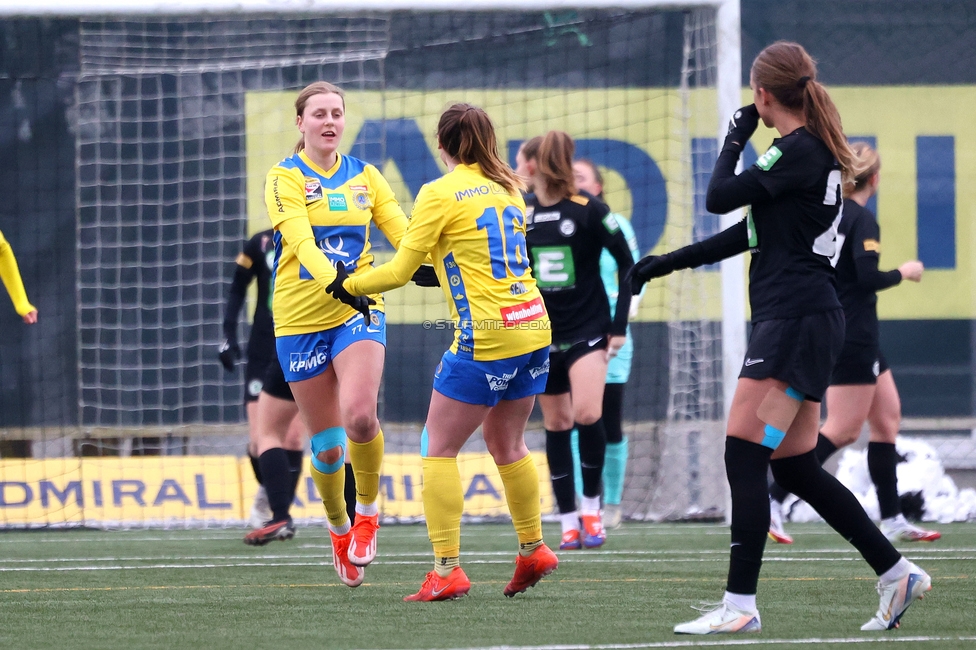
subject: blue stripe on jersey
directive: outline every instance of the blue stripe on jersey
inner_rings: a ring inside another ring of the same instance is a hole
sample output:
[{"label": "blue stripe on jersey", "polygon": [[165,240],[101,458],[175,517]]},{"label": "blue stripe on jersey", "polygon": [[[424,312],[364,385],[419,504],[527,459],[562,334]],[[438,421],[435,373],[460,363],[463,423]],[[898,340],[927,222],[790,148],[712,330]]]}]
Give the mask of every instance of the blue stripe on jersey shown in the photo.
[{"label": "blue stripe on jersey", "polygon": [[[356,270],[360,258],[364,251],[368,225],[350,225],[311,226],[317,246],[329,260],[332,265],[342,262],[350,273]],[[299,278],[305,280],[313,279],[312,275],[305,267],[300,265]]]},{"label": "blue stripe on jersey", "polygon": [[455,307],[459,316],[459,331],[457,357],[467,359],[473,359],[473,329],[472,316],[462,277],[458,266],[454,259],[453,253],[449,253],[444,259],[446,273]]},{"label": "blue stripe on jersey", "polygon": [[297,168],[306,176],[319,179],[323,187],[332,190],[337,189],[356,176],[362,173],[367,163],[352,157],[342,155],[339,168],[330,179],[314,171],[301,159],[299,155],[295,154],[278,165],[284,168]]},{"label": "blue stripe on jersey", "polygon": [[271,281],[271,290],[272,296],[276,283],[276,276],[282,251],[282,236],[276,229],[273,233],[274,257],[272,266]]}]

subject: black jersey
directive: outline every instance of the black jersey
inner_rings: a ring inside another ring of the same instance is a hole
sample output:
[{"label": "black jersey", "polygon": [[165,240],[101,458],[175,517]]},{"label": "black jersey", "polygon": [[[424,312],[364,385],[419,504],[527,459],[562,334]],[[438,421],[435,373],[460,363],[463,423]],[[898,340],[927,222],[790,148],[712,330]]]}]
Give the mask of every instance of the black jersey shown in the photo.
[{"label": "black jersey", "polygon": [[837,226],[842,216],[841,169],[824,142],[801,127],[787,135],[774,140],[771,146],[744,174],[749,174],[765,188],[769,198],[753,202],[748,220],[749,245],[752,250],[749,293],[753,321],[794,318],[840,308],[834,284],[834,270],[829,260],[835,255]]},{"label": "black jersey", "polygon": [[267,230],[256,234],[246,242],[242,251],[235,260],[237,264],[228,299],[223,326],[226,339],[236,340],[238,314],[244,302],[247,288],[252,280],[257,279],[257,298],[247,350],[248,357],[269,357],[274,355],[274,331],[271,307],[271,282],[274,252],[273,231]]},{"label": "black jersey", "polygon": [[897,270],[882,272],[878,270],[880,247],[880,228],[873,214],[868,210],[850,199],[845,199],[843,217],[838,228],[838,251],[832,260],[835,264],[838,297],[844,309],[846,322],[845,342],[876,346],[878,342],[877,291],[898,284],[901,280],[901,273]]},{"label": "black jersey", "polygon": [[630,299],[630,292],[621,292],[613,319],[610,315],[609,302],[600,272],[601,251],[606,248],[616,260],[621,278],[634,264],[626,238],[606,204],[583,191],[551,206],[541,207],[533,194],[526,196],[526,217],[527,243],[532,273],[541,292],[551,321],[553,343],[572,343],[611,334],[625,335]]}]

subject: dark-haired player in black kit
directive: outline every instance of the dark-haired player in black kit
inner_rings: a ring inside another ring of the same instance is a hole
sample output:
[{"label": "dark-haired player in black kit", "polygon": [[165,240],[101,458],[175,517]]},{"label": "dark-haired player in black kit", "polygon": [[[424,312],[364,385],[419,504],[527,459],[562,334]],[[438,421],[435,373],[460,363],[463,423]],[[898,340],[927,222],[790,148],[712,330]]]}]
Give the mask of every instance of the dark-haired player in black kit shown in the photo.
[{"label": "dark-haired player in black kit", "polygon": [[[880,230],[875,217],[865,206],[876,191],[879,183],[880,159],[876,151],[866,143],[860,142],[851,146],[865,167],[847,188],[842,219],[838,228],[838,250],[833,260],[836,268],[838,296],[845,312],[846,326],[844,345],[826,394],[827,419],[821,428],[815,451],[821,465],[836,451],[856,441],[866,419],[870,427],[867,461],[869,473],[876,487],[881,519],[880,529],[892,541],[935,541],[941,537],[939,532],[919,528],[907,522],[901,511],[897,486],[897,465],[899,458],[895,446],[901,415],[899,395],[890,370],[880,350],[876,292],[896,285],[905,279],[915,282],[921,281],[923,266],[918,260],[907,261],[897,269],[879,272]],[[771,523],[769,537],[779,543],[793,543],[782,526],[782,503],[789,493],[776,483],[770,486]]]},{"label": "dark-haired player in black kit", "polygon": [[[627,240],[607,206],[592,196],[576,191],[573,167],[574,144],[569,134],[552,130],[543,137],[527,141],[520,152],[535,193],[526,197],[527,213],[527,242],[533,275],[542,294],[552,327],[549,374],[545,394],[538,396],[546,430],[546,448],[553,489],[562,520],[561,550],[601,546],[606,538],[600,511],[601,482],[606,448],[606,434],[602,419],[603,394],[608,362],[625,343],[630,297],[628,291],[621,291],[612,320],[607,295],[600,273],[600,255],[605,247],[615,258],[621,282],[634,263]],[[578,433],[583,487],[581,509],[577,515],[573,457],[570,436],[575,424]]]},{"label": "dark-haired player in black kit", "polygon": [[[779,41],[764,49],[753,62],[750,81],[755,104],[737,110],[711,177],[705,204],[710,212],[722,214],[751,204],[747,219],[710,238],[662,256],[647,256],[634,266],[631,291],[639,291],[647,280],[681,269],[713,263],[752,248],[749,289],[753,329],[729,413],[725,461],[731,492],[731,555],[725,596],[720,604],[697,619],[675,626],[675,633],[698,634],[758,632],[762,627],[756,604],[757,585],[769,523],[767,471],[771,466],[776,481],[808,502],[836,530],[856,547],[879,577],[880,608],[862,630],[882,630],[896,627],[907,607],[931,588],[931,577],[900,554],[871,521],[852,493],[821,467],[815,455],[820,405],[844,341],[844,315],[834,287],[834,272],[829,259],[836,253],[836,229],[842,215],[842,180],[855,177],[860,165],[844,136],[839,115],[825,88],[816,81],[816,65],[800,44]],[[735,165],[760,120],[781,134],[753,166],[736,176]]]},{"label": "dark-haired player in black kit", "polygon": [[[306,433],[291,392],[277,360],[270,298],[274,248],[271,229],[258,233],[249,239],[236,259],[236,267],[228,297],[223,325],[225,339],[219,350],[220,362],[229,373],[242,356],[237,337],[238,316],[245,300],[247,289],[253,279],[257,281],[257,297],[247,349],[245,372],[245,405],[249,426],[248,454],[259,488],[251,511],[250,522],[255,529],[245,537],[245,543],[258,546],[274,539],[289,539],[294,533],[288,513],[301,472]],[[347,492],[351,489],[355,495],[354,481],[348,478],[351,473],[347,465]]]}]

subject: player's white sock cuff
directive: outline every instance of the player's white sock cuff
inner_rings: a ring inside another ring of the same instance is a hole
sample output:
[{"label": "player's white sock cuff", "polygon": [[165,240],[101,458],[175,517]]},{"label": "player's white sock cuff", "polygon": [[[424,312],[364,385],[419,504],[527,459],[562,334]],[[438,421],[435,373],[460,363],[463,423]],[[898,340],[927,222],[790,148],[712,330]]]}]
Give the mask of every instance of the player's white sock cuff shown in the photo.
[{"label": "player's white sock cuff", "polygon": [[355,511],[358,515],[369,516],[373,516],[378,514],[378,506],[376,502],[367,505],[357,502],[355,507]]},{"label": "player's white sock cuff", "polygon": [[350,532],[351,528],[350,520],[349,522],[348,518],[343,525],[339,526],[335,526],[329,522],[328,526],[329,530],[333,533],[337,535],[344,535]]},{"label": "player's white sock cuff", "polygon": [[564,513],[560,515],[562,534],[573,530],[579,530],[580,528],[579,516],[577,512],[573,511],[574,512]]},{"label": "player's white sock cuff", "polygon": [[881,582],[888,584],[899,580],[909,573],[911,569],[911,564],[906,558],[901,557],[897,563],[890,569],[879,576]]},{"label": "player's white sock cuff", "polygon": [[583,515],[592,515],[599,514],[600,508],[600,497],[588,497],[584,496],[582,499],[581,508]]},{"label": "player's white sock cuff", "polygon": [[736,594],[729,592],[725,592],[723,600],[725,603],[734,607],[739,610],[751,612],[757,611],[756,600],[756,594]]}]

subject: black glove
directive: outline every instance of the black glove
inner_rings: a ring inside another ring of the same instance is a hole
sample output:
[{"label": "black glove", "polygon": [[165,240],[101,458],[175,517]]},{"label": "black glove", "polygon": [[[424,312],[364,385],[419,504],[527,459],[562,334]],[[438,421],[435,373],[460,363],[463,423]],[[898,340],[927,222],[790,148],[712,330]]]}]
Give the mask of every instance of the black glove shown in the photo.
[{"label": "black glove", "polygon": [[412,282],[421,287],[439,287],[440,284],[433,266],[429,265],[421,265],[411,278]]},{"label": "black glove", "polygon": [[367,296],[353,296],[342,286],[345,279],[349,277],[348,273],[343,263],[340,262],[336,264],[336,277],[326,288],[326,292],[330,294],[336,299],[343,303],[348,305],[363,315],[368,323],[370,319],[369,306],[375,304],[375,301]]},{"label": "black glove", "polygon": [[229,372],[233,372],[237,361],[241,359],[242,355],[240,348],[236,339],[228,338],[223,341],[219,347],[219,352],[218,357],[225,370]]},{"label": "black glove", "polygon": [[627,275],[625,279],[629,280],[632,295],[638,295],[649,280],[660,277],[666,276],[675,270],[674,263],[669,253],[661,256],[651,255],[645,257],[636,262]]},{"label": "black glove", "polygon": [[737,110],[734,114],[730,121],[727,135],[724,143],[723,150],[729,149],[739,153],[743,150],[747,142],[758,127],[759,119],[759,113],[754,103]]}]

